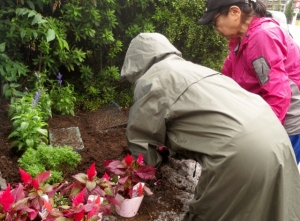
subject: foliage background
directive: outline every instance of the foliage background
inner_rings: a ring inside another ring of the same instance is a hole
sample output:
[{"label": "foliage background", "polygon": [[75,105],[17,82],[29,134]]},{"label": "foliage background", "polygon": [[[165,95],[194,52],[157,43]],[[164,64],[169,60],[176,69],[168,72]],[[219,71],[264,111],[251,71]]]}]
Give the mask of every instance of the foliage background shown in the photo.
[{"label": "foliage background", "polygon": [[[3,0],[0,3],[0,77],[2,88],[2,94],[9,98],[20,97],[27,90],[36,91],[36,80],[35,73],[45,76],[50,80],[54,79],[58,72],[62,74],[65,80],[72,84],[76,93],[76,103],[78,107],[89,110],[93,110],[114,101],[123,106],[131,106],[132,86],[121,80],[119,74],[127,48],[132,38],[141,32],[159,32],[163,34],[183,53],[183,58],[219,70],[227,53],[227,41],[215,32],[211,26],[200,26],[196,24],[204,10],[205,0],[107,0],[92,0],[86,1],[74,0]],[[45,81],[43,87],[51,89],[51,85]]]}]

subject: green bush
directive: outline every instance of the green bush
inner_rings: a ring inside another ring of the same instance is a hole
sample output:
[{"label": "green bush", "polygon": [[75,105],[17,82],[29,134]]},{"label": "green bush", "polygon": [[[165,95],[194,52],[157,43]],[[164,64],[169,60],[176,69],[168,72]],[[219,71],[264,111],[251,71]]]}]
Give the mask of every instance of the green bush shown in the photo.
[{"label": "green bush", "polygon": [[51,176],[48,182],[51,183],[55,183],[60,182],[64,180],[64,178],[68,177],[72,171],[76,168],[78,164],[81,160],[80,154],[74,151],[72,147],[68,146],[58,147],[53,148],[52,146],[45,145],[41,145],[36,148],[38,149],[28,148],[18,161],[19,165],[22,169],[26,171],[34,178],[40,172],[51,170]]}]

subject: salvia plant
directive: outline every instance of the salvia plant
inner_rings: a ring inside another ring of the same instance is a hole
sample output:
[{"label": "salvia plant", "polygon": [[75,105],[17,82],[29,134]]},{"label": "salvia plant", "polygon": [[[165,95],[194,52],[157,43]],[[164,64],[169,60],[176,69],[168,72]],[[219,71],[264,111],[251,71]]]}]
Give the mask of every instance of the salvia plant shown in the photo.
[{"label": "salvia plant", "polygon": [[13,123],[12,127],[12,131],[8,137],[14,139],[11,144],[12,146],[16,146],[18,150],[25,150],[28,148],[36,148],[37,145],[43,144],[47,144],[48,140],[48,131],[44,127],[48,125],[43,119],[40,109],[37,104],[40,97],[40,89],[35,94],[33,100],[30,94],[18,99],[12,104],[10,105],[9,116]]},{"label": "salvia plant", "polygon": [[68,115],[69,114],[74,116],[75,115],[74,111],[76,98],[73,85],[68,83],[69,82],[64,81],[65,84],[63,86],[62,74],[59,72],[57,76],[57,82],[53,82],[52,88],[50,91],[50,97],[53,102],[53,109],[59,113],[60,114],[64,115]]}]

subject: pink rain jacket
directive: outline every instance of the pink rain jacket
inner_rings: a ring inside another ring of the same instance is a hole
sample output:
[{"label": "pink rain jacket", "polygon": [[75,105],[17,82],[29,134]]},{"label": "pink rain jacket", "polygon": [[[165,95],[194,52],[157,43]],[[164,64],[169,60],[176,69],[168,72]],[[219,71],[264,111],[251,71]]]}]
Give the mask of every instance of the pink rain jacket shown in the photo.
[{"label": "pink rain jacket", "polygon": [[245,89],[263,97],[266,102],[270,105],[277,116],[284,125],[289,135],[300,134],[300,95],[299,91],[300,83],[300,48],[293,40],[286,31],[282,30],[277,22],[270,18],[258,18],[253,18],[245,35],[242,40],[236,39],[231,40],[229,44],[230,54],[226,59],[222,71],[222,73],[232,78]]}]

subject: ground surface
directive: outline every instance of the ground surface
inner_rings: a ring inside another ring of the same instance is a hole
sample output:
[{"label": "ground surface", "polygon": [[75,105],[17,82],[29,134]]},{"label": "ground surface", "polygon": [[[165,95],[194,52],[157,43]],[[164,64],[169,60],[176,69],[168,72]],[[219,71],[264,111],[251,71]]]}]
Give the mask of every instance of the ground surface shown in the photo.
[{"label": "ground surface", "polygon": [[[127,120],[128,111],[124,110],[119,111],[116,107],[111,106],[107,109],[103,109],[90,113],[79,111],[76,112],[76,116],[53,116],[48,122],[48,130],[54,129],[72,127],[78,127],[80,131],[81,137],[85,148],[79,152],[83,160],[73,173],[74,174],[81,172],[85,173],[92,163],[96,161],[96,168],[99,176],[103,174],[104,170],[103,165],[103,160],[108,159],[122,159],[129,152],[127,148],[125,133],[125,128]],[[149,188],[155,193],[151,196],[145,196],[138,213],[135,217],[128,219],[124,219],[113,213],[109,220],[125,220],[140,221],[161,220],[168,221],[181,220],[184,206],[182,198],[188,199],[190,195],[181,195],[186,191],[192,192],[194,179],[189,182],[187,175],[182,178],[171,175],[169,166],[164,166],[158,170],[157,177],[161,181],[155,186],[153,185]],[[16,183],[20,181],[17,161],[19,156],[12,151],[10,147],[10,142],[7,138],[11,130],[11,124],[7,116],[8,104],[4,99],[0,97],[0,168],[1,176],[5,179],[7,183]],[[188,168],[188,165],[180,166],[173,164],[173,171],[177,171],[183,168]],[[189,188],[179,179],[184,179],[190,186]],[[188,174],[184,170],[183,174]]]}]

